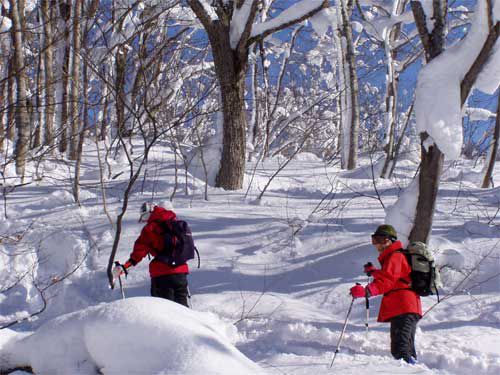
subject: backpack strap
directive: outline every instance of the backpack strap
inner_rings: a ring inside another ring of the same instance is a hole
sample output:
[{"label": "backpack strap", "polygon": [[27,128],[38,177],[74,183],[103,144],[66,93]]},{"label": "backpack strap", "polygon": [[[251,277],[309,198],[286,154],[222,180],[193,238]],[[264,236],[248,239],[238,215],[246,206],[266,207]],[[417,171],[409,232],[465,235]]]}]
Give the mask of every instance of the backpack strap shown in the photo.
[{"label": "backpack strap", "polygon": [[197,255],[198,261],[198,265],[197,267],[199,270],[200,266],[200,257],[199,252],[197,248],[198,247],[194,247],[194,249]]}]

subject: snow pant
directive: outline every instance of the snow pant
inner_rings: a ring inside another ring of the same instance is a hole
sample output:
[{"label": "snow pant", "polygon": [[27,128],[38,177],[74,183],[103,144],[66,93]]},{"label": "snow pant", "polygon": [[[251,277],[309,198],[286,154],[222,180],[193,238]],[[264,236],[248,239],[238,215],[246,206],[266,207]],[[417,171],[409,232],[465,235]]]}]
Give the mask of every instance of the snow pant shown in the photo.
[{"label": "snow pant", "polygon": [[156,297],[164,298],[178,303],[183,305],[189,307],[187,298],[189,294],[188,289],[187,274],[170,274],[172,275],[167,275],[156,277],[151,278],[151,296]]},{"label": "snow pant", "polygon": [[411,357],[417,359],[415,348],[415,333],[417,324],[420,318],[418,314],[413,313],[409,313],[396,316],[390,320],[391,351],[391,353],[395,359],[403,359],[407,362],[410,362]]}]

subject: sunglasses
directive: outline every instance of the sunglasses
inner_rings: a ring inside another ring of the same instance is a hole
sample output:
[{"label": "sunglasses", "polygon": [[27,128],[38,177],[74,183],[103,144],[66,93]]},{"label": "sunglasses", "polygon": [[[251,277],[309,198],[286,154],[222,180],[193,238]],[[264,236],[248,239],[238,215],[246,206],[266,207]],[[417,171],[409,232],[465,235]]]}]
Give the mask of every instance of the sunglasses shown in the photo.
[{"label": "sunglasses", "polygon": [[373,246],[374,245],[379,244],[385,244],[388,239],[389,241],[389,238],[385,236],[377,235],[372,235],[371,237]]}]

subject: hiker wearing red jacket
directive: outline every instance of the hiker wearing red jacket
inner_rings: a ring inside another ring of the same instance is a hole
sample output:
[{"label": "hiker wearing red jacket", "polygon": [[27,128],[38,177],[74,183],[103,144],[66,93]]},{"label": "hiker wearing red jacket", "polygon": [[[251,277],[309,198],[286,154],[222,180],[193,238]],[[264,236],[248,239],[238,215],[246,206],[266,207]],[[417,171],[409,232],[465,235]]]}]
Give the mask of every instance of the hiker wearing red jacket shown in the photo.
[{"label": "hiker wearing red jacket", "polygon": [[172,211],[159,206],[154,206],[148,203],[144,203],[141,208],[141,214],[139,222],[146,222],[139,236],[135,242],[133,249],[129,259],[125,264],[116,266],[113,271],[115,278],[127,273],[127,269],[137,264],[145,257],[149,254],[154,258],[149,265],[149,271],[151,279],[151,296],[165,298],[176,302],[188,307],[188,286],[187,275],[189,271],[187,263],[173,266],[155,257],[164,250],[166,245],[165,236],[166,232],[164,223],[176,219],[176,214]]},{"label": "hiker wearing red jacket", "polygon": [[382,269],[377,269],[370,263],[366,264],[364,271],[374,280],[365,287],[358,284],[349,289],[353,298],[362,298],[383,295],[378,318],[378,322],[390,322],[391,352],[394,358],[403,359],[409,363],[415,363],[417,357],[415,349],[415,333],[417,324],[422,315],[422,311],[420,298],[410,287],[410,275],[411,269],[405,255],[401,252],[403,245],[397,238],[396,230],[390,225],[380,225],[372,236],[372,243],[379,253],[378,259]]}]

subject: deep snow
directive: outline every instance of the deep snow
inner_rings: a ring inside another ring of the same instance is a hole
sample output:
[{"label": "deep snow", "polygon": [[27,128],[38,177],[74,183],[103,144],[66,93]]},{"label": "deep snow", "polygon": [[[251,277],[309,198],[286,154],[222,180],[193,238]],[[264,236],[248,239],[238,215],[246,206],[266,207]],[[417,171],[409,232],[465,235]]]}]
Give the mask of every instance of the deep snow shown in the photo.
[{"label": "deep snow", "polygon": [[[329,366],[350,301],[348,290],[354,282],[366,282],[361,266],[368,261],[376,262],[376,251],[370,246],[369,235],[385,218],[384,207],[390,207],[415,174],[417,164],[411,159],[400,160],[393,180],[375,179],[375,191],[368,157],[363,157],[361,167],[353,172],[343,172],[306,153],[288,165],[273,182],[259,203],[254,200],[283,159],[275,158],[258,164],[252,181],[253,164],[249,166],[247,182],[254,181],[246,196],[246,188],[233,193],[210,187],[208,201],[203,201],[203,182],[188,176],[189,194],[178,191],[173,202],[176,213],[191,224],[202,259],[201,269],[192,268],[190,278],[193,312],[187,312],[185,325],[204,321],[207,311],[218,317],[211,320],[210,337],[214,337],[229,348],[233,345],[268,374],[365,374],[382,373],[495,374],[500,372],[500,308],[498,210],[500,199],[500,188],[478,189],[476,176],[482,168],[464,160],[447,164],[441,187],[431,241],[438,263],[443,267],[444,301],[432,309],[418,325],[417,346],[420,364],[411,367],[390,357],[388,325],[375,323],[379,299],[372,299],[368,334],[365,330],[365,304],[356,301],[341,349],[332,370]],[[1,220],[0,267],[0,326],[40,310],[44,306],[38,290],[46,288],[47,308],[38,316],[10,327],[16,334],[33,335],[20,341],[25,349],[37,337],[43,337],[44,350],[85,348],[99,356],[103,347],[125,348],[132,336],[141,353],[121,352],[114,357],[110,368],[118,363],[137,366],[155,373],[171,373],[153,366],[147,351],[156,341],[152,339],[155,326],[164,331],[168,324],[157,308],[152,308],[152,318],[145,321],[133,319],[124,311],[114,310],[121,302],[106,304],[121,299],[119,291],[108,289],[105,270],[114,234],[102,208],[95,149],[87,143],[82,180],[82,201],[80,207],[72,202],[68,180],[71,170],[56,160],[42,163],[46,180],[16,190],[7,196],[7,219]],[[125,261],[142,226],[137,223],[139,205],[153,195],[156,202],[168,200],[174,187],[173,156],[166,147],[158,146],[151,153],[146,179],[137,183],[126,215],[117,260]],[[49,366],[56,356],[47,355],[36,363],[37,351],[16,349],[6,343],[13,331],[2,329],[0,333],[0,359],[17,357],[29,361],[32,366]],[[125,282],[126,298],[149,296],[149,279],[146,259],[131,271]],[[74,345],[62,346],[72,335],[63,331],[63,327],[76,331],[83,329],[85,319],[76,324],[61,315],[73,312],[73,317],[93,317],[93,339]],[[113,218],[118,214],[126,177],[125,173],[105,182],[108,208]],[[229,362],[250,366],[234,349],[227,349],[229,358],[217,362],[222,373],[232,374]],[[121,326],[119,332],[105,317],[95,318],[99,311],[115,311]],[[118,159],[111,163],[113,177],[127,167]],[[186,337],[193,339],[206,328],[202,323]],[[201,363],[212,363],[193,359],[186,364],[195,371]],[[435,297],[422,299],[426,310],[436,303]],[[215,350],[216,345],[207,344],[208,351]],[[99,344],[101,340],[110,339],[109,344]],[[167,340],[165,345],[176,345]]]}]

